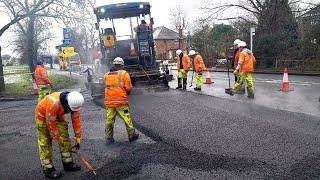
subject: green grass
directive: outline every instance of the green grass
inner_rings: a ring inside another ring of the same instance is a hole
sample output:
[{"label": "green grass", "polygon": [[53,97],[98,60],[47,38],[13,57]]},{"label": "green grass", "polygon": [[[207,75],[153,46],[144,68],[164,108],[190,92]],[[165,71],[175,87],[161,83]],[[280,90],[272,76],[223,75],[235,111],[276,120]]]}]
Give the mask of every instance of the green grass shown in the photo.
[{"label": "green grass", "polygon": [[19,66],[5,66],[3,70],[4,70],[4,74],[6,75],[13,74],[20,74],[29,73],[30,71],[28,66],[26,65],[23,65]]},{"label": "green grass", "polygon": [[[14,83],[6,84],[6,88],[5,92],[1,93],[0,94],[1,95],[26,95],[31,94],[32,83],[30,81],[30,76],[28,75],[23,75],[23,77],[18,81]],[[65,75],[49,74],[49,78],[51,79],[53,85],[53,89],[56,90],[57,90],[70,87],[70,86],[75,85],[77,81],[74,79],[70,77]]]},{"label": "green grass", "polygon": [[2,94],[11,95],[21,95],[30,94],[31,92],[31,84],[29,80],[30,76],[28,75],[23,75],[23,77],[18,81],[14,83],[6,84],[5,88],[5,92]]},{"label": "green grass", "polygon": [[49,74],[49,78],[51,79],[53,88],[56,90],[59,89],[67,88],[71,86],[76,84],[77,81],[69,76],[65,75],[53,74]]}]

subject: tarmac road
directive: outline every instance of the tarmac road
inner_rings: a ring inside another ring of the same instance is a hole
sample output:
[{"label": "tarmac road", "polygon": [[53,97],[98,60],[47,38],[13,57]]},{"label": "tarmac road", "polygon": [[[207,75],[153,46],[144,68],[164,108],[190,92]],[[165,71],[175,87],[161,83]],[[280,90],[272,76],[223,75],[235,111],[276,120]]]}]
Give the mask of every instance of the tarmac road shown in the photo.
[{"label": "tarmac road", "polygon": [[[210,75],[214,82],[214,84],[204,84],[202,93],[207,94],[211,96],[222,97],[220,98],[230,99],[242,102],[246,102],[263,106],[275,109],[288,110],[288,111],[297,112],[308,114],[320,117],[320,105],[319,101],[320,93],[320,77],[314,76],[307,76],[289,75],[290,87],[293,91],[285,92],[279,91],[282,80],[282,75],[270,74],[254,74],[255,90],[255,100],[248,99],[245,95],[240,95],[230,96],[225,93],[225,88],[228,88],[228,76],[226,72],[211,72]],[[193,82],[193,87],[189,87],[191,80],[192,72],[188,72],[188,90],[192,92],[195,85]],[[177,81],[176,79],[170,82],[171,88],[177,88]],[[234,84],[234,74],[230,72],[231,86]],[[176,78],[177,71],[173,70],[173,76]],[[208,74],[204,73],[203,77],[205,81],[206,75]]]},{"label": "tarmac road", "polygon": [[[93,102],[89,92],[80,87],[74,87],[82,89],[86,100],[81,114],[84,130],[84,136],[81,151],[98,172],[96,177],[89,175],[83,171],[74,173],[64,172],[64,179],[300,179],[320,179],[320,141],[319,132],[320,126],[319,117],[261,106],[246,100],[241,101],[176,90],[160,92],[138,90],[130,96],[130,102],[133,118],[141,136],[137,142],[129,144],[123,123],[118,118],[115,129],[115,135],[116,143],[110,146],[105,146],[104,133],[104,124],[105,110],[101,107],[102,98]],[[42,179],[37,152],[36,137],[34,127],[33,110],[37,100],[0,102],[0,115],[0,177],[7,179]],[[62,169],[56,143],[54,143],[54,162],[58,170]]]}]

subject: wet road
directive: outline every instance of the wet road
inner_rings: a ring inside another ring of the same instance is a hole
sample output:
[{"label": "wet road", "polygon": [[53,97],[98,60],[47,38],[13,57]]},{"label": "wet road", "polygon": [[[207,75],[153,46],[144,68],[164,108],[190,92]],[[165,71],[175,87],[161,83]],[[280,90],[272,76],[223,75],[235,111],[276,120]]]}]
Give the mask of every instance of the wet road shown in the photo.
[{"label": "wet road", "polygon": [[[202,93],[207,94],[213,96],[244,102],[260,105],[276,109],[286,110],[296,112],[304,113],[320,117],[320,105],[319,101],[320,93],[320,77],[312,76],[305,76],[289,75],[290,87],[293,91],[287,92],[279,91],[282,80],[282,75],[266,74],[254,74],[255,88],[255,100],[248,99],[245,95],[239,95],[231,96],[227,95],[224,91],[228,86],[228,78],[227,73],[221,72],[213,72],[209,74],[213,77],[214,84],[204,84]],[[190,71],[188,74],[188,90],[193,91],[193,87],[189,87],[191,80],[192,74]],[[177,87],[177,80],[173,80],[169,85],[173,88]],[[230,74],[231,80],[231,87],[234,83],[234,78],[233,74]],[[172,71],[175,78],[176,76],[176,71]],[[205,78],[207,74],[204,74],[203,78]]]},{"label": "wet road", "polygon": [[[101,98],[93,102],[88,91],[84,91],[81,87],[74,87],[82,89],[86,100],[82,112],[84,135],[81,151],[95,168],[98,176],[92,177],[84,172],[70,173],[64,172],[64,179],[300,179],[320,179],[320,137],[319,132],[320,126],[319,117],[261,106],[246,99],[234,100],[230,97],[224,98],[176,90],[158,92],[138,90],[129,98],[134,121],[141,135],[141,139],[133,143],[128,142],[123,123],[118,118],[115,130],[116,143],[107,147],[104,142],[104,122],[105,112],[101,105]],[[0,103],[0,150],[1,162],[0,177],[7,179],[42,179],[36,147],[36,140],[32,114],[36,100]],[[54,142],[54,161],[57,168],[62,169],[56,144]]]}]

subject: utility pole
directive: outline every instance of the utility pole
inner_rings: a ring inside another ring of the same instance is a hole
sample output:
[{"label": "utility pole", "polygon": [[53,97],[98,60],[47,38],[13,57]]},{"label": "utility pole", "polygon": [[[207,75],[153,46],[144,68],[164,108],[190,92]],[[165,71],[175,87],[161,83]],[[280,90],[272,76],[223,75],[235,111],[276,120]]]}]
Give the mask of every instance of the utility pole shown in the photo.
[{"label": "utility pole", "polygon": [[256,28],[252,27],[250,29],[250,49],[253,53],[253,37],[255,34],[255,29]]}]

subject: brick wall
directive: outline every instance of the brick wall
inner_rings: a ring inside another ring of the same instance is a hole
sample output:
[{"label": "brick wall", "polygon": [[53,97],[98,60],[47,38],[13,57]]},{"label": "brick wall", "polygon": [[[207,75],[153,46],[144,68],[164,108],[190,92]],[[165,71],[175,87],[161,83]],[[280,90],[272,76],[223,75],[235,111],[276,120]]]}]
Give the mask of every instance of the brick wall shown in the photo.
[{"label": "brick wall", "polygon": [[[175,56],[175,52],[178,48],[179,50],[179,41],[177,40],[162,40],[156,39],[155,41],[156,59],[169,59],[173,59]],[[185,39],[183,39],[180,44],[181,48],[181,50],[186,51],[187,49],[187,43]],[[171,58],[170,57],[170,52],[171,54]]]}]

